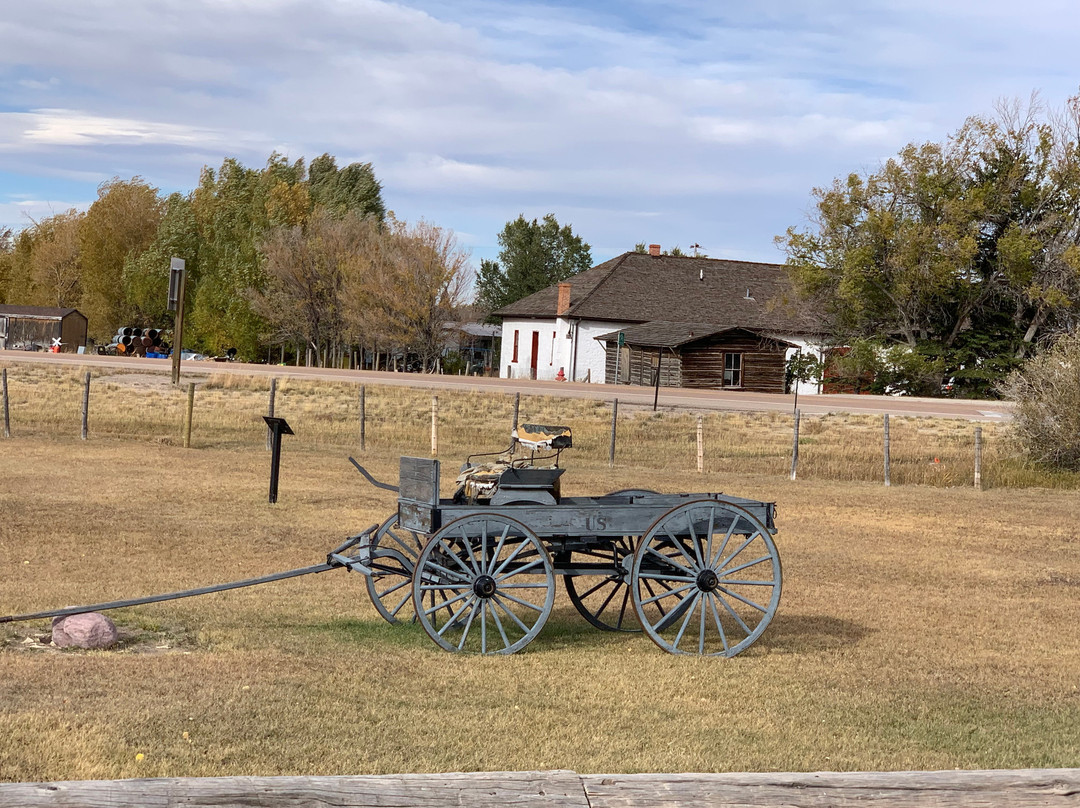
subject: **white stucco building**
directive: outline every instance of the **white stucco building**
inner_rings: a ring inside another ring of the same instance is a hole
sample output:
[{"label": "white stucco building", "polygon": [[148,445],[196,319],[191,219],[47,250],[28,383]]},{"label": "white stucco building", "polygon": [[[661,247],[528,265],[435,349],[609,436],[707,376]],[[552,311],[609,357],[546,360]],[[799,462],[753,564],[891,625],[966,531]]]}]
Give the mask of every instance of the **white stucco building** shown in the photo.
[{"label": "white stucco building", "polygon": [[[785,301],[792,298],[783,266],[702,258],[662,256],[655,244],[650,254],[626,253],[496,311],[502,318],[500,377],[509,378],[564,379],[600,383],[651,383],[658,371],[663,385],[698,387],[723,387],[783,393],[784,361],[799,350],[821,356],[822,333],[813,315],[788,308]],[[818,393],[818,384],[800,384],[800,394]],[[617,354],[620,361],[619,380],[614,379]],[[622,348],[616,343],[619,331],[625,336]]]}]

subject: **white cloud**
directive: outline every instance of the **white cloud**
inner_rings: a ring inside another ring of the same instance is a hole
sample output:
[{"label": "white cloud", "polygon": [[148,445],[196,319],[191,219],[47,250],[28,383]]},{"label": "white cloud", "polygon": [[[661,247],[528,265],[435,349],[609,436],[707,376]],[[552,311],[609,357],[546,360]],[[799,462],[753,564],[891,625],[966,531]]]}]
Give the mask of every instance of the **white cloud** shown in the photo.
[{"label": "white cloud", "polygon": [[467,0],[452,5],[426,0],[157,0],[86,0],[78,4],[42,0],[6,8],[0,30],[0,173],[101,179],[138,173],[165,187],[192,187],[201,166],[231,156],[260,165],[275,147],[294,157],[330,151],[341,161],[373,161],[390,206],[411,219],[421,215],[492,242],[504,222],[526,208],[580,218],[584,237],[605,244],[736,240],[713,248],[772,260],[771,234],[800,221],[811,188],[846,172],[871,167],[910,140],[943,138],[969,114],[988,111],[995,98],[1041,87],[1055,104],[1076,84],[1068,26],[1055,23],[1068,8],[1059,0],[1032,0],[1021,15],[1001,0],[955,3],[824,0],[808,4],[785,0],[740,5],[693,1],[576,6]]},{"label": "white cloud", "polygon": [[24,122],[26,126],[21,136],[25,143],[33,147],[54,146],[115,145],[120,144],[142,145],[159,144],[184,146],[207,141],[211,134],[207,129],[148,121],[97,116],[71,110],[45,109],[14,116],[17,121]]}]

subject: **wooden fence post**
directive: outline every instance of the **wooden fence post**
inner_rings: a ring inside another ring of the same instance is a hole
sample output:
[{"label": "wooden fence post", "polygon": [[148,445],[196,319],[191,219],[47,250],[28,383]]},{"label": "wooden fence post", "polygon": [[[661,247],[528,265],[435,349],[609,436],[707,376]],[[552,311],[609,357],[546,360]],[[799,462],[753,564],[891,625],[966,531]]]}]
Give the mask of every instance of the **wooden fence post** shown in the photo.
[{"label": "wooden fence post", "polygon": [[618,398],[613,400],[611,428],[610,435],[609,458],[609,466],[613,468],[615,460],[616,437],[618,406]]},{"label": "wooden fence post", "polygon": [[889,415],[885,413],[883,423],[883,440],[884,462],[884,484],[887,488],[891,486],[891,465],[890,442],[890,426]]},{"label": "wooden fence post", "polygon": [[360,386],[360,397],[359,401],[360,411],[360,447],[361,451],[365,451],[366,410],[366,390],[364,385]]},{"label": "wooden fence post", "polygon": [[797,408],[794,413],[794,419],[793,442],[790,475],[791,480],[796,480],[799,445],[799,430],[801,411]]},{"label": "wooden fence post", "polygon": [[83,398],[81,416],[81,440],[87,440],[88,434],[88,416],[90,387],[91,375],[90,371],[86,371],[84,377],[84,383]]},{"label": "wooden fence post", "polygon": [[698,473],[703,473],[704,468],[703,459],[703,417],[700,413],[697,417],[697,428],[696,433],[697,441],[697,469]]},{"label": "wooden fence post", "polygon": [[7,375],[7,370],[3,369],[0,373],[0,379],[2,382],[4,425],[4,438],[11,438],[10,423],[10,416],[9,399]]},{"label": "wooden fence post", "polygon": [[[271,379],[269,395],[268,416],[272,418],[275,416],[275,404],[277,381],[276,377]],[[272,450],[272,430],[267,426],[266,448],[268,451]]]},{"label": "wooden fence post", "polygon": [[437,457],[438,453],[438,395],[433,395],[432,399],[431,422],[431,453],[432,457]]},{"label": "wooden fence post", "polygon": [[195,388],[195,383],[189,383],[188,386],[186,428],[185,429],[184,444],[185,449],[190,448],[190,442],[192,425],[193,407]]},{"label": "wooden fence post", "polygon": [[[520,392],[515,393],[512,418],[512,436],[516,431],[518,426],[519,420]],[[517,442],[516,438],[512,438],[511,443],[511,449],[513,449]]]},{"label": "wooden fence post", "polygon": [[981,476],[982,454],[982,430],[981,426],[975,426],[975,458],[974,481],[974,485],[977,490],[983,490]]}]

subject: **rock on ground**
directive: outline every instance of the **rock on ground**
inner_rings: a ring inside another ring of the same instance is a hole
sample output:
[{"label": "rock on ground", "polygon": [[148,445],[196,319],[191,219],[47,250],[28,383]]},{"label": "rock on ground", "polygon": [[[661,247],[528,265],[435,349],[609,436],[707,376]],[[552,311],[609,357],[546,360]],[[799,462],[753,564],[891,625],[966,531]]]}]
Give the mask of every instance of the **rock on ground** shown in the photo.
[{"label": "rock on ground", "polygon": [[59,648],[74,647],[88,649],[105,649],[114,646],[118,639],[118,632],[112,620],[99,613],[93,612],[54,618],[52,628],[52,643]]}]

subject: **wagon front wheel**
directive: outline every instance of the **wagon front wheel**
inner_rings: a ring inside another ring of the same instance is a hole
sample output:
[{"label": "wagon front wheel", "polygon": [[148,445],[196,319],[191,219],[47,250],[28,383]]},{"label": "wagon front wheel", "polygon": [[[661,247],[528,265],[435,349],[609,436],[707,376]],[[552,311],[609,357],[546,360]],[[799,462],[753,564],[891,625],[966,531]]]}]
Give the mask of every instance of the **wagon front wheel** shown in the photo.
[{"label": "wagon front wheel", "polygon": [[644,535],[633,560],[630,584],[636,613],[647,635],[669,653],[732,657],[747,648],[761,636],[774,615],[781,595],[781,569],[779,556],[768,530],[755,515],[739,506],[711,499],[682,504],[659,517]]},{"label": "wagon front wheel", "polygon": [[423,544],[420,535],[399,525],[396,513],[384,521],[376,533],[370,547],[372,574],[365,577],[366,588],[373,605],[383,619],[392,624],[416,620],[412,602],[412,580],[414,568]]},{"label": "wagon front wheel", "polygon": [[517,520],[496,513],[467,516],[449,523],[431,537],[421,551],[413,577],[412,591],[419,621],[431,638],[444,650],[485,654],[511,654],[523,648],[538,635],[551,612],[555,590],[554,571],[548,554],[536,534]]}]

